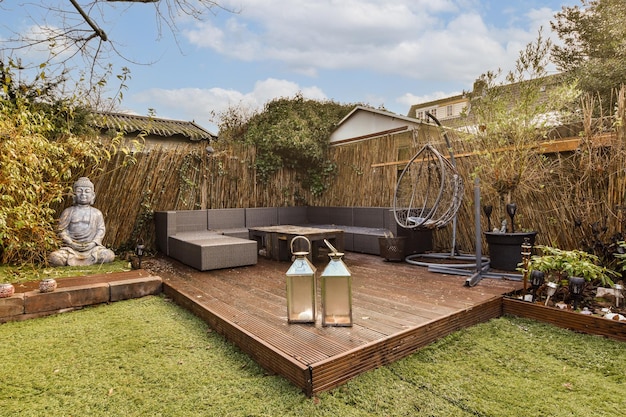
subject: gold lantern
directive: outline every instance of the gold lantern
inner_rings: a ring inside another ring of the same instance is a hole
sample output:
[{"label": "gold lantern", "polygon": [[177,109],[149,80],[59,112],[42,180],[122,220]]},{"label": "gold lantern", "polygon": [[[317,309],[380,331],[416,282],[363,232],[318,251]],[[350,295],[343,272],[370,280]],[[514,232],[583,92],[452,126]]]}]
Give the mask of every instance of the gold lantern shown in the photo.
[{"label": "gold lantern", "polygon": [[[287,281],[287,299],[288,323],[315,323],[316,315],[316,286],[315,275],[316,269],[314,265],[308,260],[307,256],[311,250],[311,243],[305,236],[296,236],[290,241],[291,251],[295,258],[292,264],[286,273]],[[304,239],[308,244],[309,251],[303,251],[293,252],[294,241],[298,239]]]},{"label": "gold lantern", "polygon": [[347,267],[342,260],[343,253],[338,252],[327,240],[323,240],[330,249],[330,261],[324,270],[321,275],[322,299],[322,326],[339,326],[348,327],[352,326],[352,304],[351,281],[351,274]]}]

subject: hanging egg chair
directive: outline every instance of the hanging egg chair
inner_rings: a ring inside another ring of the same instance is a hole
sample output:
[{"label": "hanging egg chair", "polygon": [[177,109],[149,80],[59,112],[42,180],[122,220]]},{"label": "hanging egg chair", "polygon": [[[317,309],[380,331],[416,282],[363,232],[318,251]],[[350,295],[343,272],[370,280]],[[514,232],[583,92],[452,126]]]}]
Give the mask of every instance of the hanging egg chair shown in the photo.
[{"label": "hanging egg chair", "polygon": [[393,211],[396,222],[405,229],[437,229],[445,226],[454,219],[461,203],[464,191],[464,183],[455,166],[439,152],[428,142],[412,157],[400,175],[395,190],[393,202]]}]

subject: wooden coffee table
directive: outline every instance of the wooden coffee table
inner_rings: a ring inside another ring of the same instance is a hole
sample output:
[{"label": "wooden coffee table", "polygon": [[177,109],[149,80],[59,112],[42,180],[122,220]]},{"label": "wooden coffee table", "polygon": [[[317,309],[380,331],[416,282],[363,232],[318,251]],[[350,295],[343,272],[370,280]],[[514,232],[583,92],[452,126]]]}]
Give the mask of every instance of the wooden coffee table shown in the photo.
[{"label": "wooden coffee table", "polygon": [[[291,240],[297,236],[305,236],[311,243],[311,250],[308,256],[309,260],[314,261],[319,255],[319,247],[327,247],[323,240],[326,239],[340,252],[344,252],[344,232],[340,229],[311,227],[290,225],[278,225],[276,226],[254,227],[249,229],[249,236],[251,240],[256,240],[259,251],[265,251],[264,256],[271,259],[282,261],[290,261],[292,256],[291,249]],[[309,249],[300,240],[294,243],[294,250],[300,250],[305,251]]]}]

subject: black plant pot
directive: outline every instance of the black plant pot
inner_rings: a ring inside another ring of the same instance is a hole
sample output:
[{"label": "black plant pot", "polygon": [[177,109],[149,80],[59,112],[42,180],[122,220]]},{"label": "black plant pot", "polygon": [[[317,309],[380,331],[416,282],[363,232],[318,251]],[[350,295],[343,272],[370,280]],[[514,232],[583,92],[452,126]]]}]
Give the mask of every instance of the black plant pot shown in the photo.
[{"label": "black plant pot", "polygon": [[489,250],[490,268],[506,271],[515,271],[522,259],[521,251],[525,238],[529,238],[529,243],[533,246],[537,232],[533,231],[531,232],[517,232],[511,233],[489,232],[484,232]]}]

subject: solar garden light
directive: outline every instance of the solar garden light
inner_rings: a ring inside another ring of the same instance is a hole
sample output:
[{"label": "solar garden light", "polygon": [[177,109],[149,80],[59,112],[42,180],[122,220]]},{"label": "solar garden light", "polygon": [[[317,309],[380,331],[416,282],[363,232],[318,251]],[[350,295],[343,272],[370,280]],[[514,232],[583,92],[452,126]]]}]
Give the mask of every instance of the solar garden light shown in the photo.
[{"label": "solar garden light", "polygon": [[578,304],[582,296],[584,286],[585,282],[585,279],[580,277],[569,277],[569,289],[572,296],[574,300],[573,307],[574,311],[578,308]]},{"label": "solar garden light", "polygon": [[145,254],[145,246],[141,243],[137,243],[136,247],[135,248],[135,254],[137,255],[138,259],[138,269],[142,268],[141,267],[142,258]]},{"label": "solar garden light", "polygon": [[514,203],[510,203],[506,205],[506,210],[508,214],[511,219],[511,233],[515,233],[514,217],[516,213],[517,209],[517,205]]},{"label": "solar garden light", "polygon": [[625,297],[624,296],[623,289],[624,289],[622,284],[615,284],[614,287],[614,291],[616,307],[619,307],[620,305],[620,299]]},{"label": "solar garden light", "polygon": [[323,240],[330,249],[329,255],[330,259],[329,263],[321,274],[322,298],[322,326],[348,327],[352,326],[352,304],[351,281],[351,274],[342,260],[343,253],[338,252],[327,239]]},{"label": "solar garden light", "polygon": [[483,211],[487,218],[487,225],[488,223],[487,230],[488,232],[492,232],[492,230],[491,215],[493,210],[493,206],[491,205],[484,205],[483,207]]},{"label": "solar garden light", "polygon": [[542,285],[544,281],[545,275],[543,271],[536,270],[532,270],[530,274],[530,280],[532,288],[532,302],[535,302],[537,290]]},{"label": "solar garden light", "polygon": [[551,297],[554,295],[558,287],[558,284],[554,282],[549,281],[546,285],[547,287],[547,297],[544,305],[547,306],[550,298]]},{"label": "solar garden light", "polygon": [[[311,242],[305,236],[296,236],[290,241],[291,251],[295,258],[292,264],[286,273],[287,301],[288,323],[315,323],[316,315],[316,286],[315,275],[316,269],[314,265],[309,261],[307,256],[311,249]],[[308,243],[308,251],[300,251],[294,252],[294,241],[301,239]]]}]

